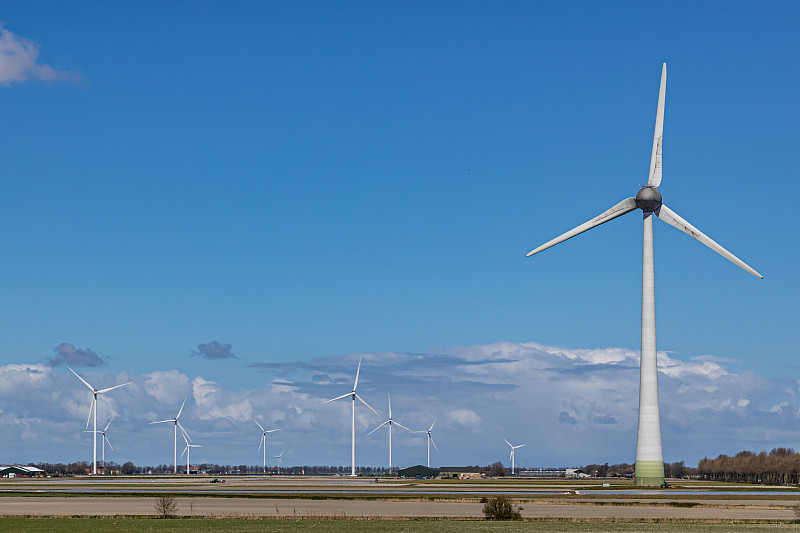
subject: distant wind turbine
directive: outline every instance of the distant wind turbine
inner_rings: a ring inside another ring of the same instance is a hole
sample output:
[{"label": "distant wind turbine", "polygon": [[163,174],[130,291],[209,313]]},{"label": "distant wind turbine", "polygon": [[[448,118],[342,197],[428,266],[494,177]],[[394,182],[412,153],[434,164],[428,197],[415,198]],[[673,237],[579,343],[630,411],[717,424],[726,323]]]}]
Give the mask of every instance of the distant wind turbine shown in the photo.
[{"label": "distant wind turbine", "polygon": [[152,422],[150,424],[166,423],[170,422],[174,423],[174,473],[178,474],[177,473],[177,433],[179,427],[181,429],[182,435],[190,441],[192,440],[189,438],[188,434],[185,430],[181,425],[179,421],[180,416],[184,407],[186,400],[186,396],[185,398],[178,412],[178,413],[174,419],[170,419]]},{"label": "distant wind turbine", "polygon": [[504,439],[503,440],[511,447],[510,458],[512,465],[512,475],[516,474],[515,473],[515,450],[518,448],[525,446],[526,444],[519,445],[515,446],[511,444],[508,440]]},{"label": "distant wind turbine", "polygon": [[274,455],[273,457],[278,459],[279,463],[279,474],[281,473],[282,463],[282,456],[284,452],[285,451],[281,451],[281,453],[277,455]]},{"label": "distant wind turbine", "polygon": [[190,473],[190,448],[195,447],[202,447],[201,445],[191,444],[187,438],[187,434],[182,434],[186,444],[185,448],[181,455],[182,457],[184,453],[186,453],[187,459],[187,463],[186,474],[189,475]]},{"label": "distant wind turbine", "polygon": [[277,429],[265,430],[254,418],[253,420],[258,426],[262,431],[262,435],[261,440],[259,446],[259,451],[263,450],[263,465],[264,473],[266,473],[266,437],[267,433],[271,433],[274,432],[283,430],[281,429]]},{"label": "distant wind turbine", "polygon": [[356,476],[355,467],[355,400],[357,399],[361,402],[378,416],[380,417],[380,414],[362,399],[356,392],[360,370],[362,357],[359,361],[353,389],[350,393],[345,394],[318,404],[319,406],[341,399],[348,397],[348,396],[352,398],[352,431],[351,460],[351,475]]},{"label": "distant wind turbine", "polygon": [[396,425],[402,428],[411,433],[414,432],[408,428],[397,422],[393,421],[392,416],[391,403],[389,394],[387,394],[388,400],[388,404],[389,418],[366,435],[368,436],[370,435],[382,427],[388,424],[389,430],[389,471],[391,475],[392,469],[392,425]]},{"label": "distant wind turbine", "polygon": [[93,475],[97,474],[96,448],[97,422],[97,396],[99,395],[132,383],[130,382],[99,390],[95,389],[85,380],[69,367],[68,368],[71,372],[92,391],[93,396],[87,418],[86,428],[88,429],[90,420],[94,413],[93,438]]},{"label": "distant wind turbine", "polygon": [[663,483],[664,476],[658,395],[655,307],[653,238],[653,216],[694,238],[746,271],[759,278],[763,276],[696,228],[662,203],[662,195],[658,189],[662,179],[662,148],[666,77],[666,63],[663,63],[654,135],[647,185],[643,186],[635,197],[629,197],[592,219],[529,252],[528,257],[547,249],[588,230],[640,208],[643,213],[642,295],[639,412],[635,474],[635,485],[659,485]]},{"label": "distant wind turbine", "polygon": [[434,448],[438,453],[438,448],[432,438],[431,432],[435,424],[438,419],[438,416],[431,425],[427,431],[416,431],[413,433],[427,433],[427,465],[430,469],[430,445],[433,444]]},{"label": "distant wind turbine", "polygon": [[[105,467],[105,463],[104,454],[105,443],[108,442],[110,448],[113,450],[113,447],[107,437],[106,432],[112,421],[113,421],[114,417],[109,421],[107,425],[103,430],[98,432],[101,434],[102,451],[101,460],[103,467]],[[94,433],[90,430],[86,430],[83,432]]]}]

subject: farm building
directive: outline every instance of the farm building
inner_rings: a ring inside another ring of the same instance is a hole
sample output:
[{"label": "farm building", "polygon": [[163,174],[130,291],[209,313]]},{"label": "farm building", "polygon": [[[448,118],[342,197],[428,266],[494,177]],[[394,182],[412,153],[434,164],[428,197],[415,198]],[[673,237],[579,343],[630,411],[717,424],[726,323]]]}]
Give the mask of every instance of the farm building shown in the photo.
[{"label": "farm building", "polygon": [[0,477],[43,477],[46,475],[45,471],[35,467],[14,465],[15,466],[6,466],[0,467]]},{"label": "farm building", "polygon": [[483,477],[483,473],[481,468],[476,466],[477,467],[441,467],[440,472],[441,479],[474,479]]},{"label": "farm building", "polygon": [[439,471],[422,465],[417,465],[415,466],[409,467],[398,471],[398,476],[408,478],[416,478],[420,479],[425,478],[431,479],[436,477],[439,475]]}]

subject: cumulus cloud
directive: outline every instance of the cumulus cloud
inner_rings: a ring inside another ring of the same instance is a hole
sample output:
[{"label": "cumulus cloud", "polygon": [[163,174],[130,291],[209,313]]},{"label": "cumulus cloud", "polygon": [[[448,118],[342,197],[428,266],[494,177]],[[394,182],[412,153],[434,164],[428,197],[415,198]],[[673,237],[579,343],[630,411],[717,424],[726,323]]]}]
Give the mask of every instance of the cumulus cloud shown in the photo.
[{"label": "cumulus cloud", "polygon": [[203,343],[198,345],[197,350],[193,352],[193,355],[201,356],[207,359],[225,359],[234,358],[235,356],[232,352],[232,345],[227,343],[223,344],[215,340],[208,343]]},{"label": "cumulus cloud", "polygon": [[[570,466],[596,462],[633,461],[635,455],[639,380],[638,352],[619,348],[573,349],[530,343],[498,343],[445,349],[432,353],[381,352],[364,354],[357,392],[382,414],[380,418],[356,402],[357,463],[363,465],[384,465],[389,437],[383,430],[365,436],[388,416],[387,393],[391,394],[393,419],[413,430],[424,431],[439,417],[432,434],[440,450],[431,450],[433,464],[486,464],[508,458],[504,439],[530,444],[517,452],[518,463],[539,466]],[[263,384],[244,388],[242,381],[192,374],[175,369],[139,374],[100,372],[84,376],[98,389],[133,380],[134,384],[113,391],[99,398],[98,422],[103,424],[114,415],[112,461],[142,464],[172,463],[172,432],[150,422],[174,417],[184,398],[188,398],[180,420],[208,460],[224,464],[261,464],[257,450],[260,431],[251,419],[282,431],[271,434],[270,451],[288,450],[283,463],[349,465],[352,405],[349,398],[319,406],[321,402],[350,392],[360,353],[294,362],[247,366],[248,377],[263,372]],[[735,371],[720,358],[683,359],[659,352],[659,389],[665,460],[693,463],[705,456],[794,445],[800,414],[800,396],[797,380]],[[10,461],[85,459],[91,449],[84,430],[90,394],[72,375],[46,364],[0,365],[0,426]],[[425,464],[427,450],[426,435],[398,430],[393,433],[393,459],[399,465]]]},{"label": "cumulus cloud", "polygon": [[30,80],[38,80],[51,82],[58,81],[77,81],[80,76],[71,72],[54,69],[49,65],[38,62],[39,52],[39,47],[36,43],[29,39],[17,36],[0,24],[0,84],[9,85],[14,82],[22,82]]},{"label": "cumulus cloud", "polygon": [[68,343],[62,343],[54,348],[55,356],[48,359],[48,364],[53,367],[67,365],[74,366],[95,367],[104,365],[105,361],[94,351],[88,348],[77,348],[73,345]]}]

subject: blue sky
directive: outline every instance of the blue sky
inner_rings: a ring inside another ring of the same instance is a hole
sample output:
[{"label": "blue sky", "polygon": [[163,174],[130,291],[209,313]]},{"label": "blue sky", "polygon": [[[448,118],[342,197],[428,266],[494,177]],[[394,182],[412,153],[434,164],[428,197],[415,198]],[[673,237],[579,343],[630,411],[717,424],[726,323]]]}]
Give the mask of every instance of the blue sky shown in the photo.
[{"label": "blue sky", "polygon": [[[495,368],[508,353],[485,347],[508,343],[573,354],[639,350],[641,224],[633,213],[528,260],[524,253],[634,194],[647,177],[661,63],[668,62],[662,193],[667,205],[765,275],[759,281],[664,223],[655,225],[658,342],[663,356],[696,369],[680,385],[711,394],[725,375],[739,376],[734,397],[715,397],[711,410],[689,423],[696,445],[665,435],[665,459],[689,461],[746,447],[798,446],[796,341],[798,249],[792,200],[798,196],[796,168],[800,38],[794,28],[800,9],[795,3],[481,3],[140,3],[136,6],[16,2],[0,11],[5,56],[0,67],[0,149],[5,189],[0,325],[5,343],[0,358],[8,377],[27,367],[42,378],[42,411],[51,401],[50,386],[73,387],[75,408],[63,407],[60,442],[36,450],[47,461],[83,458],[81,385],[62,365],[71,361],[106,384],[132,378],[141,389],[113,406],[130,433],[150,415],[165,419],[155,400],[179,404],[184,392],[212,455],[216,438],[247,419],[245,407],[270,409],[269,422],[312,425],[292,409],[344,393],[320,376],[336,374],[341,383],[362,352],[379,368],[391,368],[378,354],[406,354],[405,366],[372,377],[365,366],[364,385],[379,406],[387,388],[420,417],[435,416],[420,399],[436,390],[454,437],[460,424],[481,424],[475,450],[452,451],[452,462],[491,462],[497,425],[519,423],[531,464],[633,460],[636,424],[608,405],[590,417],[602,391],[558,389],[559,378],[546,381],[559,400],[547,407],[492,387],[525,389],[533,383]],[[51,415],[24,406],[26,423],[10,407],[20,390],[8,385],[3,415],[13,451],[3,462],[22,461]],[[571,430],[591,433],[605,416],[616,418],[605,458],[562,452]],[[454,361],[449,373],[435,370],[457,350],[488,352],[481,408],[463,404],[479,364]],[[296,461],[347,464],[350,452],[318,447],[296,452]],[[750,411],[730,434],[697,434],[697,428],[730,426],[731,405]],[[219,443],[217,462],[246,460]],[[138,462],[159,462],[140,448],[127,451]],[[784,402],[788,419],[763,415]],[[363,459],[378,464],[384,452],[376,446]],[[281,406],[253,403],[261,390]],[[690,366],[713,360],[725,373]],[[435,382],[409,379],[429,368]],[[154,374],[172,393],[154,393]],[[204,382],[219,388],[211,405]],[[623,408],[636,407],[635,386]],[[502,418],[489,408],[502,399]],[[350,433],[330,426],[337,439]]]}]

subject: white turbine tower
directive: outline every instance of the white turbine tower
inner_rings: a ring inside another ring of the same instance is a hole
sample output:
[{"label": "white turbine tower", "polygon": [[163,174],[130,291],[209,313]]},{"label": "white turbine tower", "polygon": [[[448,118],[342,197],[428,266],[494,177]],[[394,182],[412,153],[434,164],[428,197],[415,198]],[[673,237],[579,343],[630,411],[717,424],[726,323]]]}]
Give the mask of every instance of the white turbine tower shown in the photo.
[{"label": "white turbine tower", "polygon": [[427,467],[430,468],[430,446],[432,442],[436,451],[438,452],[438,448],[432,438],[431,433],[433,428],[435,424],[438,419],[438,416],[427,431],[414,431],[414,433],[427,433]]},{"label": "white turbine tower", "polygon": [[356,392],[360,370],[361,363],[361,359],[360,357],[353,389],[351,392],[318,404],[320,406],[350,396],[352,399],[352,435],[351,458],[352,467],[351,472],[352,477],[356,475],[355,468],[355,400],[358,399],[360,401],[377,415],[380,417],[380,414],[362,399]]},{"label": "white turbine tower", "polygon": [[[113,447],[107,437],[106,432],[112,421],[113,421],[114,417],[109,421],[107,425],[103,430],[98,432],[101,436],[102,449],[101,460],[102,466],[105,467],[105,463],[104,454],[105,443],[108,442],[110,448],[113,450]],[[90,430],[86,430],[83,432],[94,433],[94,432]]]},{"label": "white turbine tower", "polygon": [[181,455],[181,458],[185,452],[186,453],[187,459],[187,463],[186,474],[189,475],[190,473],[190,448],[195,447],[203,447],[200,445],[191,444],[187,438],[187,436],[184,432],[183,436],[186,446],[184,450]]},{"label": "white turbine tower", "polygon": [[512,465],[512,475],[515,475],[515,450],[518,448],[525,446],[526,444],[519,445],[515,446],[511,444],[508,440],[504,439],[503,440],[511,447],[510,458]]},{"label": "white turbine tower", "polygon": [[697,229],[662,203],[662,196],[658,189],[662,178],[662,145],[666,76],[666,63],[663,64],[648,182],[640,190],[637,195],[626,199],[594,218],[533,250],[526,256],[531,256],[579,234],[639,208],[643,211],[643,243],[640,378],[639,413],[635,472],[635,485],[660,485],[664,478],[658,398],[653,245],[653,215],[670,225],[694,238],[751,274],[759,278],[764,278],[759,273]]},{"label": "white turbine tower", "polygon": [[391,406],[390,395],[387,394],[388,400],[388,404],[389,418],[366,435],[368,436],[370,435],[382,427],[388,424],[389,430],[389,471],[391,475],[392,469],[392,425],[396,425],[402,428],[411,433],[414,432],[408,428],[397,422],[393,421],[392,416]]},{"label": "white turbine tower", "polygon": [[181,429],[182,435],[190,441],[192,440],[188,436],[188,434],[185,430],[181,425],[179,421],[180,416],[184,407],[186,400],[186,396],[185,398],[178,412],[178,413],[174,419],[170,419],[152,422],[149,424],[155,424],[171,422],[174,423],[174,473],[177,474],[177,431],[179,427]]},{"label": "white turbine tower", "polygon": [[266,473],[266,437],[267,433],[271,433],[274,432],[283,430],[281,429],[277,429],[265,430],[254,418],[253,420],[258,426],[262,431],[262,435],[258,451],[261,451],[263,446],[263,463],[264,473]]},{"label": "white turbine tower", "polygon": [[282,456],[284,452],[283,450],[280,454],[273,456],[273,457],[278,459],[279,463],[279,474],[281,473],[282,463]]},{"label": "white turbine tower", "polygon": [[86,428],[88,429],[90,420],[94,412],[93,431],[93,475],[97,474],[96,448],[97,422],[97,396],[99,395],[124,386],[133,382],[129,382],[100,390],[95,389],[72,369],[68,367],[71,372],[92,391],[93,396],[87,418]]}]

